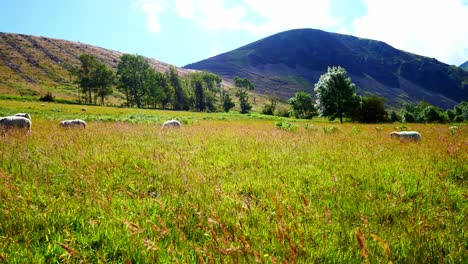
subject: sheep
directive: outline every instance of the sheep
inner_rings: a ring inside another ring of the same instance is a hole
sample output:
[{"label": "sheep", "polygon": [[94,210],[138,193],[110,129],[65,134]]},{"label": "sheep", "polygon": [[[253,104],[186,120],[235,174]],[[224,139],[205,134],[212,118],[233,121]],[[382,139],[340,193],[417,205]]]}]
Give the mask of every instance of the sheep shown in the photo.
[{"label": "sheep", "polygon": [[28,133],[29,131],[30,133],[32,124],[31,120],[25,117],[19,116],[9,116],[5,117],[1,117],[0,120],[0,128],[9,129],[15,128],[22,129],[27,129]]},{"label": "sheep", "polygon": [[457,126],[451,126],[450,125],[449,130],[457,130],[460,128]]},{"label": "sheep", "polygon": [[168,121],[167,121],[163,123],[162,128],[171,128],[171,127],[175,128],[179,128],[181,127],[181,123],[177,120],[173,119]]},{"label": "sheep", "polygon": [[64,120],[59,123],[59,126],[64,127],[79,127],[86,128],[87,125],[85,121],[80,119],[74,119],[70,120]]},{"label": "sheep", "polygon": [[421,136],[419,132],[415,131],[404,131],[400,132],[391,132],[390,135],[392,138],[395,137],[399,138],[400,140],[417,141],[421,140]]},{"label": "sheep", "polygon": [[88,110],[85,108],[80,109],[84,112]]},{"label": "sheep", "polygon": [[30,120],[31,120],[31,116],[27,113],[18,113],[13,116],[15,116],[24,117],[29,119]]}]

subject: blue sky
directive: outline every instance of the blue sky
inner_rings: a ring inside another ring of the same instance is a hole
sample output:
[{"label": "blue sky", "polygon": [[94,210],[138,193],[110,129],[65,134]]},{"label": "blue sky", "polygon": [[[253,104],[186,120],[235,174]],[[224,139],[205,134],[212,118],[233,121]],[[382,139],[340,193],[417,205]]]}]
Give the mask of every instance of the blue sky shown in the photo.
[{"label": "blue sky", "polygon": [[432,57],[446,63],[458,65],[468,60],[468,0],[286,0],[109,0],[0,0],[0,31],[44,36],[82,42],[128,53],[138,54],[180,66],[201,60],[217,54],[229,51],[275,33],[296,28],[314,28],[385,41],[394,47],[425,56]]}]

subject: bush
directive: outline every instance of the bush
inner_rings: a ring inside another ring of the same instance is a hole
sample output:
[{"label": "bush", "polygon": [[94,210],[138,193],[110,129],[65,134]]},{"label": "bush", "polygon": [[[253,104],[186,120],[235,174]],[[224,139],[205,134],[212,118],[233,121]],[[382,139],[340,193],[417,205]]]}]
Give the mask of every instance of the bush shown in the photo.
[{"label": "bush", "polygon": [[39,98],[39,101],[48,102],[54,102],[55,100],[55,98],[51,92],[47,92],[47,93]]},{"label": "bush", "polygon": [[390,116],[390,121],[393,122],[400,122],[401,120],[401,116],[398,115],[395,111],[391,111]]},{"label": "bush", "polygon": [[297,126],[296,126],[293,124],[288,122],[280,121],[281,122],[276,122],[276,127],[290,131],[294,131],[293,132],[297,130]]},{"label": "bush", "polygon": [[402,121],[402,122],[407,123],[411,123],[416,121],[415,117],[410,113],[406,112],[403,114]]},{"label": "bush", "polygon": [[331,127],[324,127],[323,129],[325,134],[330,134],[338,132],[338,128],[334,126],[329,126]]},{"label": "bush", "polygon": [[265,104],[262,110],[262,114],[269,115],[274,115],[274,106],[270,104],[266,104],[266,106]]}]

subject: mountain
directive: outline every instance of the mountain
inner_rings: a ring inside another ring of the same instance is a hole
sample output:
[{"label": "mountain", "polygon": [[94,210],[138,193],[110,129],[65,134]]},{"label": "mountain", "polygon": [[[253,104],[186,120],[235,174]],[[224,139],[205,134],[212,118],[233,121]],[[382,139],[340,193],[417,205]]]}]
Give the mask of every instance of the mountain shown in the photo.
[{"label": "mountain", "polygon": [[[26,95],[33,96],[44,94],[48,91],[52,91],[54,95],[67,99],[76,99],[76,88],[73,84],[72,80],[72,76],[70,72],[73,67],[79,67],[81,64],[79,60],[80,55],[84,53],[92,54],[108,66],[115,69],[120,58],[124,53],[94,46],[71,41],[42,37],[19,34],[0,33],[0,94]],[[147,58],[150,66],[160,72],[166,72],[172,65],[152,59]],[[191,71],[178,68],[179,73],[182,77],[186,75]]]},{"label": "mountain", "polygon": [[468,71],[468,61],[466,61],[466,62],[460,65],[459,67],[464,70],[467,71]]},{"label": "mountain", "polygon": [[207,70],[228,79],[232,79],[236,76],[249,78],[256,86],[257,93],[274,93],[284,99],[292,97],[295,92],[302,91],[313,93],[314,85],[329,66],[341,66],[345,68],[354,83],[358,85],[360,94],[374,93],[387,99],[387,105],[396,107],[407,101],[417,102],[425,100],[432,104],[445,108],[452,107],[462,100],[468,100],[468,74],[457,67],[448,65],[431,58],[420,56],[396,49],[383,42],[346,35],[333,33],[312,29],[297,29],[276,34],[234,50],[184,67],[188,69]]}]

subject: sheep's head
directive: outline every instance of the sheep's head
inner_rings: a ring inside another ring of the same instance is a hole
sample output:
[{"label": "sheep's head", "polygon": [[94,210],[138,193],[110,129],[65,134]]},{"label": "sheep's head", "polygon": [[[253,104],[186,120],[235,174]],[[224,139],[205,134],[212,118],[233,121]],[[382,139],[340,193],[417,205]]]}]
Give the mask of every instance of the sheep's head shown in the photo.
[{"label": "sheep's head", "polygon": [[390,135],[391,138],[399,137],[399,134],[396,132],[391,132]]}]

